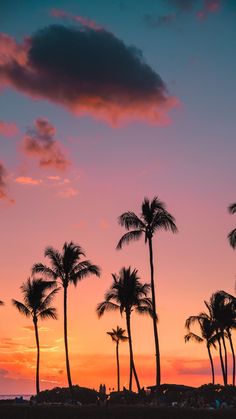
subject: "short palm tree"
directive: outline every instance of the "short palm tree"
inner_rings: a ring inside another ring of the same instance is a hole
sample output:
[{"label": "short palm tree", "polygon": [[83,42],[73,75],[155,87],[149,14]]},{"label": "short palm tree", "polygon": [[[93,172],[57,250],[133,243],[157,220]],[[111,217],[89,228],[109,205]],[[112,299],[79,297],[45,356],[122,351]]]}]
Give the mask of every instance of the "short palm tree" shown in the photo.
[{"label": "short palm tree", "polygon": [[[228,234],[228,238],[229,242],[233,249],[235,249],[236,247],[236,229],[234,229]],[[232,214],[236,213],[236,203],[232,203],[234,204],[231,204],[228,208],[229,213]]]},{"label": "short palm tree", "polygon": [[67,296],[68,286],[72,283],[75,287],[79,281],[87,277],[91,274],[94,274],[100,277],[100,272],[99,268],[88,260],[81,260],[81,257],[86,255],[79,245],[69,242],[70,243],[65,242],[61,253],[52,247],[46,247],[44,255],[50,260],[51,268],[41,263],[35,264],[32,269],[32,273],[42,273],[57,280],[64,290],[64,338],[68,383],[72,399],[73,397],[73,392],[72,383],[69,360],[68,340],[67,325]]},{"label": "short palm tree", "polygon": [[[215,327],[214,323],[208,314],[204,313],[200,313],[199,315],[195,316],[191,316],[187,318],[185,325],[188,331],[184,338],[186,342],[190,341],[194,341],[200,343],[205,342],[207,347],[208,354],[210,362],[212,375],[212,383],[214,386],[215,382],[214,366],[211,351],[211,345],[216,349],[215,342]],[[201,336],[198,335],[190,331],[190,327],[197,322],[200,327]]]},{"label": "short palm tree", "polygon": [[[37,395],[40,391],[39,378],[40,350],[39,336],[38,331],[38,319],[44,320],[49,318],[56,319],[57,317],[55,308],[51,306],[52,301],[59,288],[55,288],[56,285],[55,281],[46,281],[42,279],[32,279],[28,278],[26,282],[22,284],[21,289],[23,296],[23,302],[20,302],[14,299],[12,301],[13,305],[19,310],[19,312],[27,317],[31,317],[33,321],[34,326],[37,351],[36,378],[36,389]],[[53,288],[54,289],[48,293],[47,292]]]},{"label": "short palm tree", "polygon": [[106,311],[119,310],[121,314],[125,313],[126,319],[127,331],[129,344],[130,358],[129,390],[132,391],[132,375],[134,374],[138,391],[140,391],[140,386],[134,362],[131,329],[131,318],[132,310],[140,314],[148,314],[153,315],[151,301],[148,295],[150,288],[150,284],[142,284],[139,280],[137,268],[131,271],[131,267],[127,268],[124,267],[120,270],[119,275],[112,274],[113,282],[111,286],[105,295],[105,300],[99,304],[98,303],[97,310],[98,316],[101,317]]},{"label": "short palm tree", "polygon": [[117,371],[117,390],[120,391],[120,374],[119,355],[119,344],[120,342],[124,342],[128,340],[128,338],[129,337],[125,336],[125,329],[120,328],[122,327],[117,326],[117,328],[112,330],[111,332],[107,332],[107,333],[116,344],[116,353]]},{"label": "short palm tree", "polygon": [[232,339],[232,332],[231,334],[232,329],[236,329],[236,298],[230,294],[222,290],[221,291],[217,291],[217,293],[213,294],[218,302],[217,310],[215,307],[216,316],[217,316],[216,320],[220,326],[222,331],[226,334],[226,336],[229,340],[230,347],[232,355],[232,363],[233,367],[232,378],[232,383],[235,387],[235,354],[234,347]]},{"label": "short palm tree", "polygon": [[153,256],[153,247],[152,240],[155,233],[161,230],[169,230],[176,234],[177,230],[174,217],[166,210],[165,204],[156,197],[155,196],[151,202],[149,199],[145,198],[142,204],[141,213],[139,217],[133,212],[128,211],[122,214],[118,219],[119,224],[127,229],[129,231],[122,236],[117,245],[117,249],[121,249],[124,244],[129,244],[131,241],[138,240],[144,235],[145,242],[149,247],[149,258],[151,277],[151,289],[153,312],[153,324],[156,358],[156,384],[159,388],[161,381],[161,374],[160,357],[159,342],[157,326],[156,301],[155,296],[154,271]]},{"label": "short palm tree", "polygon": [[[228,309],[226,307],[226,293],[223,291],[218,291],[213,293],[211,297],[209,302],[205,302],[205,303],[209,310],[210,316],[213,320],[215,325],[216,332],[219,337],[218,339],[220,356],[222,372],[223,375],[224,385],[227,385],[228,381],[228,364],[227,353],[226,342],[225,338],[229,336],[226,331],[228,325],[228,321],[227,317],[229,313],[227,313]],[[224,351],[224,361],[222,355],[221,340],[223,345]]]}]

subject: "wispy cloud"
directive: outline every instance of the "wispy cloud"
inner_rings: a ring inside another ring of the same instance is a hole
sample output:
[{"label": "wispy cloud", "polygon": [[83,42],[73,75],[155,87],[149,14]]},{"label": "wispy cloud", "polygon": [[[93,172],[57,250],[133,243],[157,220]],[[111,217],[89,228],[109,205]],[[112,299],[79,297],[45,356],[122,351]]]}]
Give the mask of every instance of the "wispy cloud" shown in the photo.
[{"label": "wispy cloud", "polygon": [[51,16],[55,17],[56,18],[60,18],[67,19],[74,22],[78,23],[84,27],[95,30],[102,30],[105,28],[102,26],[97,24],[95,21],[83,16],[79,15],[75,15],[66,11],[62,9],[52,8],[50,11]]},{"label": "wispy cloud", "polygon": [[23,151],[29,156],[37,159],[40,167],[45,168],[52,168],[63,171],[67,169],[69,165],[69,161],[64,155],[59,145],[58,141],[55,140],[56,129],[49,121],[44,118],[38,118],[34,123],[33,127],[28,129],[26,134],[23,140]]},{"label": "wispy cloud", "polygon": [[26,185],[30,185],[34,186],[39,185],[43,182],[42,181],[41,179],[34,179],[30,177],[25,176],[22,176],[15,178],[15,182],[21,184]]}]

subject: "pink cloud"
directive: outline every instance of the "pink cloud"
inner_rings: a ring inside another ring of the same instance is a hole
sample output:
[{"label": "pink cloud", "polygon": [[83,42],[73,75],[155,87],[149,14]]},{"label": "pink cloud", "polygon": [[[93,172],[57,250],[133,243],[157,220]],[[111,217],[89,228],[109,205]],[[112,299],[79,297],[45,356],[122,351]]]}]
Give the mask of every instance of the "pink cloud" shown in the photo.
[{"label": "pink cloud", "polygon": [[42,180],[40,179],[34,179],[30,177],[22,176],[21,177],[17,177],[15,180],[15,182],[20,184],[27,185],[38,185],[42,183]]},{"label": "pink cloud", "polygon": [[77,196],[79,194],[78,190],[72,187],[68,187],[70,188],[67,188],[59,192],[58,195],[59,196],[63,198],[71,198]]},{"label": "pink cloud", "polygon": [[56,132],[56,128],[47,120],[43,118],[38,118],[34,123],[34,127],[28,130],[23,140],[23,151],[29,156],[35,158],[39,161],[39,166],[43,168],[52,168],[63,171],[67,169],[69,165],[69,161],[67,159],[64,155],[60,147],[58,142],[54,139]]},{"label": "pink cloud", "polygon": [[12,137],[16,135],[18,131],[18,129],[15,123],[2,121],[0,119],[0,135],[2,135],[6,137]]},{"label": "pink cloud", "polygon": [[0,84],[12,87],[36,99],[47,99],[55,103],[63,105],[78,116],[88,114],[116,126],[121,122],[137,119],[159,125],[167,125],[170,121],[168,115],[169,110],[177,106],[179,100],[169,95],[165,84],[157,73],[149,66],[145,62],[141,52],[133,47],[126,46],[123,42],[106,30],[101,30],[85,27],[81,29],[68,27],[61,25],[52,25],[39,31],[19,44],[12,38],[4,34],[0,34]]},{"label": "pink cloud", "polygon": [[99,25],[94,21],[85,17],[83,17],[79,15],[74,15],[61,9],[53,8],[50,11],[51,16],[58,18],[63,18],[71,20],[78,23],[87,28],[95,30],[103,30],[104,28],[103,26]]},{"label": "pink cloud", "polygon": [[197,17],[200,19],[204,19],[210,13],[215,13],[219,11],[220,10],[221,2],[220,0],[204,0],[204,4],[202,9],[197,12]]}]

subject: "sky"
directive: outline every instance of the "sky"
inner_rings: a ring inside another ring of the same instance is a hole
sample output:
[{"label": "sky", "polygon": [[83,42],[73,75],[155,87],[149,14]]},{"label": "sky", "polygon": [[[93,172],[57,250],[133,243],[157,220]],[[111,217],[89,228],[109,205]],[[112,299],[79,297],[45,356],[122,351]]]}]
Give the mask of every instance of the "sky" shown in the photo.
[{"label": "sky", "polygon": [[[111,273],[118,273],[122,266],[137,268],[142,282],[150,282],[148,248],[142,240],[117,252],[116,245],[124,231],[117,223],[117,217],[124,211],[131,210],[139,214],[143,198],[159,196],[176,220],[179,233],[159,232],[154,239],[154,260],[162,371],[162,382],[196,385],[211,382],[210,369],[205,346],[184,342],[186,317],[201,312],[213,292],[223,289],[234,294],[236,257],[227,240],[227,233],[235,227],[235,217],[228,214],[227,206],[235,200],[235,137],[236,11],[235,2],[228,0],[92,0],[31,1],[17,0],[8,3],[1,0],[0,5],[0,226],[1,231],[0,252],[0,298],[6,304],[0,308],[0,394],[33,393],[35,388],[35,342],[31,322],[19,314],[11,304],[11,298],[21,299],[20,286],[30,276],[32,264],[44,261],[44,248],[50,245],[60,250],[65,241],[73,241],[81,246],[90,260],[102,268],[101,278],[91,276],[69,290],[68,309],[69,347],[73,383],[97,389],[103,381],[110,389],[116,386],[115,346],[106,332],[118,325],[125,328],[125,320],[117,313],[108,313],[99,320],[95,310],[111,283]],[[66,385],[66,378],[63,334],[62,291],[55,298],[59,319],[41,322],[39,331],[42,351],[40,376],[42,389]],[[155,380],[154,347],[151,318],[132,315],[132,327],[135,361],[142,386],[153,385]],[[121,369],[121,385],[128,386],[128,345],[124,343],[120,347]],[[221,382],[217,351],[212,354],[217,365],[217,382]]]}]

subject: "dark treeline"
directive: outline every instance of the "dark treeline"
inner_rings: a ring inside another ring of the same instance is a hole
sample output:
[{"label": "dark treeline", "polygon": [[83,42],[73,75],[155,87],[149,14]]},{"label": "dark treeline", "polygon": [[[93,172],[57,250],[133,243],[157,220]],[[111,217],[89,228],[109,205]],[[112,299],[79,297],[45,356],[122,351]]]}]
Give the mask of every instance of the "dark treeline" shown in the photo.
[{"label": "dark treeline", "polygon": [[[124,245],[143,238],[148,247],[150,270],[150,283],[143,284],[140,280],[137,268],[122,267],[118,275],[113,272],[111,286],[107,291],[102,302],[98,304],[96,310],[99,317],[108,311],[119,311],[125,318],[127,331],[118,326],[108,333],[116,344],[117,378],[117,390],[120,391],[119,343],[126,340],[129,345],[130,362],[129,377],[129,390],[132,390],[132,380],[134,376],[138,392],[141,388],[135,364],[135,357],[133,352],[131,318],[133,313],[147,314],[152,321],[155,346],[156,388],[160,388],[161,382],[161,368],[158,331],[157,325],[158,321],[156,302],[154,266],[153,236],[161,230],[170,231],[176,234],[177,230],[174,217],[167,210],[165,204],[156,197],[151,201],[145,198],[141,206],[141,211],[139,215],[129,210],[118,217],[118,221],[127,231],[118,242],[117,249],[122,249]],[[86,259],[85,253],[80,246],[72,242],[65,242],[62,251],[47,246],[43,255],[48,259],[48,264],[36,263],[32,268],[32,277],[22,284],[21,289],[23,301],[12,300],[13,304],[21,314],[32,319],[34,327],[37,353],[36,370],[36,393],[40,391],[39,381],[40,361],[40,340],[37,321],[49,318],[57,319],[56,309],[53,305],[54,298],[59,291],[63,290],[63,315],[65,355],[68,386],[73,399],[73,388],[69,357],[69,352],[67,328],[67,292],[70,285],[77,286],[78,282],[91,275],[100,276],[101,272],[99,267]],[[215,381],[214,363],[212,356],[212,349],[217,349],[219,352],[222,374],[224,385],[229,384],[228,379],[229,375],[227,345],[229,343],[232,356],[232,383],[235,387],[235,356],[232,338],[232,330],[236,328],[236,298],[225,291],[218,291],[212,295],[209,302],[205,302],[206,311],[189,317],[186,322],[187,333],[185,337],[185,341],[193,340],[206,343],[211,368],[213,385]],[[228,234],[229,245],[236,249],[236,228]],[[200,334],[194,333],[191,329],[196,322],[200,328]],[[236,213],[236,203],[229,206],[230,214]],[[0,305],[5,304],[0,300]]]}]

